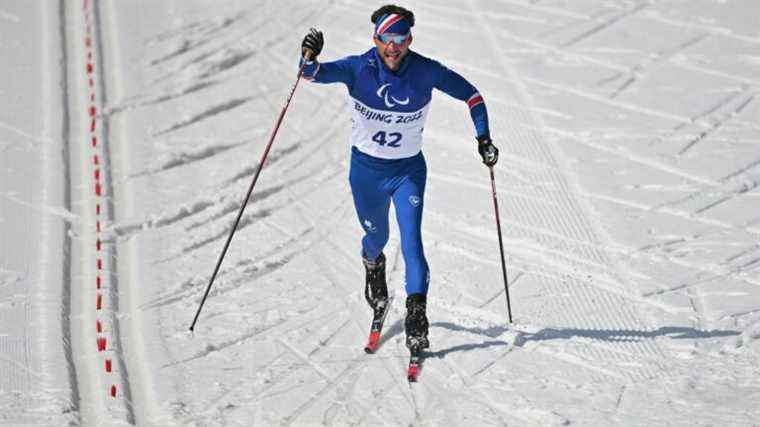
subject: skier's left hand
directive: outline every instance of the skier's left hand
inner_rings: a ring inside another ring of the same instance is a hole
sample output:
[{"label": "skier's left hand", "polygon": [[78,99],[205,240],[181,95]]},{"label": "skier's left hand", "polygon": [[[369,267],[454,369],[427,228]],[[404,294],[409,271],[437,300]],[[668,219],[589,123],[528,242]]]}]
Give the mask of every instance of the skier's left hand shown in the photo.
[{"label": "skier's left hand", "polygon": [[482,158],[483,162],[486,166],[491,167],[497,163],[499,150],[493,145],[492,141],[488,135],[485,135],[478,137],[478,151]]}]

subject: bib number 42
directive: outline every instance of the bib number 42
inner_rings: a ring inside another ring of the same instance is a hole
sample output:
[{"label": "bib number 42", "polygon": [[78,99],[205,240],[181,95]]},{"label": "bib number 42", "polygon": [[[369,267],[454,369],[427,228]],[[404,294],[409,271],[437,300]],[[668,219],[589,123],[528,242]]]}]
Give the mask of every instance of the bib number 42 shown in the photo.
[{"label": "bib number 42", "polygon": [[378,131],[372,138],[372,140],[382,146],[395,147],[400,147],[399,143],[402,138],[402,134],[397,132],[387,133],[384,131]]}]

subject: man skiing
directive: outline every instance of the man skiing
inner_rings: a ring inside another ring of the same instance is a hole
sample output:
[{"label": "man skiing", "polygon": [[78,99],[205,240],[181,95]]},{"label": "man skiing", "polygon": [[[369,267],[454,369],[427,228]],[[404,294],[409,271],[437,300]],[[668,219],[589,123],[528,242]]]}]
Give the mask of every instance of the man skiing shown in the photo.
[{"label": "man skiing", "polygon": [[302,40],[303,77],[317,83],[343,83],[348,87],[352,117],[350,184],[358,219],[364,230],[362,253],[366,273],[365,296],[375,314],[367,352],[374,351],[389,301],[385,275],[385,257],[382,251],[389,238],[389,208],[392,200],[396,213],[405,267],[406,306],[407,310],[405,325],[407,347],[415,354],[429,346],[426,307],[429,279],[429,271],[423,249],[421,227],[427,167],[421,150],[423,129],[434,88],[467,103],[475,127],[479,153],[487,166],[493,166],[498,161],[498,151],[490,139],[486,107],[478,90],[460,75],[435,61],[408,49],[412,41],[411,27],[416,23],[412,11],[393,5],[385,5],[372,14],[375,47],[362,54],[348,57],[332,62],[319,63],[316,59],[325,44],[322,33],[313,29]]}]

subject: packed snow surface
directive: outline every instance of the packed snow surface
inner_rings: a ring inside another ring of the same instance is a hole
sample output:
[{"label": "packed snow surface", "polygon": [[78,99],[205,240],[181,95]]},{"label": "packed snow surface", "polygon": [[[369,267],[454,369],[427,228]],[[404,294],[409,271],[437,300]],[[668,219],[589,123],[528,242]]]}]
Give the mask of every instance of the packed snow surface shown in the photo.
[{"label": "packed snow surface", "polygon": [[394,223],[387,249],[389,289],[396,295],[377,354],[363,353],[372,314],[365,301],[358,225],[348,184],[350,109],[345,86],[300,82],[193,334],[188,329],[280,112],[296,79],[300,41],[311,26],[325,32],[322,62],[360,53],[372,47],[370,15],[381,3],[347,1],[19,0],[0,2],[0,260],[0,424],[7,425],[502,425],[754,425],[760,420],[760,95],[760,3],[754,0],[495,0],[402,2],[416,14],[412,49],[443,62],[476,85],[487,103],[493,139],[501,154],[495,173],[514,322],[508,325],[489,172],[480,162],[466,105],[436,92],[425,130],[424,152],[429,168],[423,235],[431,276],[428,310],[431,344],[418,384],[407,384],[404,338],[404,264]]}]

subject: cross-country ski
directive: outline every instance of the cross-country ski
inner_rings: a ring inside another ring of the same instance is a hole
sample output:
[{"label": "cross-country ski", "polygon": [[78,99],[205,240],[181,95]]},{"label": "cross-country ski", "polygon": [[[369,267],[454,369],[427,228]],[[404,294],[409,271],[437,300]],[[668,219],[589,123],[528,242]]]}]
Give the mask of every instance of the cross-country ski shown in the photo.
[{"label": "cross-country ski", "polygon": [[411,383],[417,382],[422,368],[422,356],[423,358],[422,350],[418,348],[411,348],[410,351],[410,356],[407,371],[407,380]]},{"label": "cross-country ski", "polygon": [[393,298],[391,297],[386,300],[381,302],[373,312],[373,317],[367,342],[364,348],[364,351],[369,354],[374,353],[378,348],[385,319],[391,306]]}]

